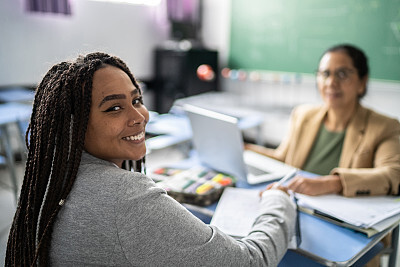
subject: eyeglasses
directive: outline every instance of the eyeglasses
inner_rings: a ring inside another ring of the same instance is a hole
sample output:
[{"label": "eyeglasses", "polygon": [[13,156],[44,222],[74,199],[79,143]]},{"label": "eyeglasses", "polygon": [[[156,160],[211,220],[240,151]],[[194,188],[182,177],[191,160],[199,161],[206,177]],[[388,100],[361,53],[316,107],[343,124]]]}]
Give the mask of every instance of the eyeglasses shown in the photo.
[{"label": "eyeglasses", "polygon": [[[333,74],[336,79],[337,80],[342,82],[347,80],[352,73],[354,73],[354,70],[346,68],[342,68],[335,71]],[[325,81],[327,79],[331,76],[331,72],[329,70],[325,70],[323,71],[317,71],[317,77],[320,78]]]}]

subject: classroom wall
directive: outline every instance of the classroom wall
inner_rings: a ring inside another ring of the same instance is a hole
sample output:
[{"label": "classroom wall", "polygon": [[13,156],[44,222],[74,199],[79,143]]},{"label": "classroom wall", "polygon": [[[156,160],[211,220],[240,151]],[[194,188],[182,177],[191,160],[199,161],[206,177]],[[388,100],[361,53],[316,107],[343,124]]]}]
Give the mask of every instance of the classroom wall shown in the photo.
[{"label": "classroom wall", "polygon": [[117,4],[90,1],[86,0],[71,1],[73,16],[35,13],[27,13],[24,9],[23,1],[7,0],[1,0],[0,5],[0,85],[25,84],[36,84],[44,73],[56,62],[74,57],[79,54],[99,50],[115,54],[123,58],[138,76],[146,78],[152,75],[151,53],[153,47],[167,38],[168,27],[165,22],[165,16],[159,16],[163,8],[137,5]]},{"label": "classroom wall", "polygon": [[[153,75],[153,49],[168,39],[169,27],[165,11],[165,0],[162,0],[160,6],[150,6],[108,3],[85,0],[71,0],[73,16],[33,13],[27,13],[24,8],[24,0],[0,0],[0,86],[17,85],[33,85],[37,83],[51,65],[62,60],[73,58],[80,53],[85,53],[99,50],[118,55],[125,60],[136,76],[141,79],[151,79]],[[229,4],[229,0],[214,1],[210,0],[204,0],[204,44],[213,49],[221,50],[221,60],[224,61],[228,54],[222,48],[227,47],[228,43]]]},{"label": "classroom wall", "polygon": [[[38,83],[46,71],[56,62],[70,58],[74,58],[78,53],[100,50],[118,55],[125,60],[136,76],[142,80],[152,79],[153,73],[153,49],[167,40],[169,28],[165,15],[165,0],[158,7],[98,2],[87,0],[71,0],[73,16],[36,14],[24,12],[23,0],[0,0],[0,86],[17,85],[34,85]],[[203,0],[203,16],[202,39],[205,46],[219,51],[220,63],[221,68],[227,65],[229,52],[230,39],[231,11],[232,0]],[[296,79],[289,82],[290,88],[288,97],[279,90],[275,90],[273,84],[287,88],[287,79],[275,79],[267,86],[261,82],[248,82],[239,84],[246,85],[244,91],[249,97],[266,104],[288,102],[292,104],[319,101],[319,96],[315,94],[315,84],[304,78],[300,84]],[[400,83],[389,83],[371,80],[368,94],[364,100],[365,104],[382,112],[400,119]],[[221,84],[223,90],[235,90],[235,83],[225,82]],[[268,97],[264,99],[257,98],[259,91],[267,92]],[[284,73],[278,77],[286,77]]]}]

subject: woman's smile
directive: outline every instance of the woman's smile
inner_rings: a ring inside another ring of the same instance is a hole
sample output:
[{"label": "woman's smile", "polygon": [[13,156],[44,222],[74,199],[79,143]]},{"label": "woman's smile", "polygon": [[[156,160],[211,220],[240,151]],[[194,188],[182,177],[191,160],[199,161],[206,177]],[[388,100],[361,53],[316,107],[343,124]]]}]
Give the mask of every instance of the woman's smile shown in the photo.
[{"label": "woman's smile", "polygon": [[137,134],[124,137],[121,139],[128,141],[135,141],[135,143],[140,143],[144,141],[145,139],[145,132],[143,131]]}]

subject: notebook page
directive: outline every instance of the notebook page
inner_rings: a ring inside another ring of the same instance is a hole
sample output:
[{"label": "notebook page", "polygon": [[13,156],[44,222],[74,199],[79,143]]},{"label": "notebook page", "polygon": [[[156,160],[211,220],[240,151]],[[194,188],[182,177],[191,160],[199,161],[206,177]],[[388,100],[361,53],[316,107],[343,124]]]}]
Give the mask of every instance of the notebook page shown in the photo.
[{"label": "notebook page", "polygon": [[[218,203],[217,207],[210,223],[210,224],[215,226],[225,233],[234,237],[244,237],[248,235],[255,220],[258,214],[260,201],[259,190],[255,190],[238,188],[227,187],[224,191]],[[289,248],[297,248],[297,238],[293,237],[289,244]]]}]

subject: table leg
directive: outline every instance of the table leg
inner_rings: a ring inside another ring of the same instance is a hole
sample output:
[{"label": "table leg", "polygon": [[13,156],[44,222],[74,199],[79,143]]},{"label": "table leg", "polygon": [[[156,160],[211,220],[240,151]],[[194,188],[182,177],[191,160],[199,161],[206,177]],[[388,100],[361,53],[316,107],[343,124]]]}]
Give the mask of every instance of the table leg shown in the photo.
[{"label": "table leg", "polygon": [[14,193],[16,202],[17,204],[18,195],[18,191],[17,178],[14,161],[14,158],[11,146],[11,142],[7,127],[7,125],[2,125],[0,126],[1,136],[1,140],[4,146],[6,155],[6,163],[10,173],[10,176]]},{"label": "table leg", "polygon": [[391,243],[392,251],[390,254],[389,258],[389,262],[388,266],[391,267],[395,267],[397,255],[398,250],[399,236],[399,225],[393,229],[392,234],[392,238]]}]

